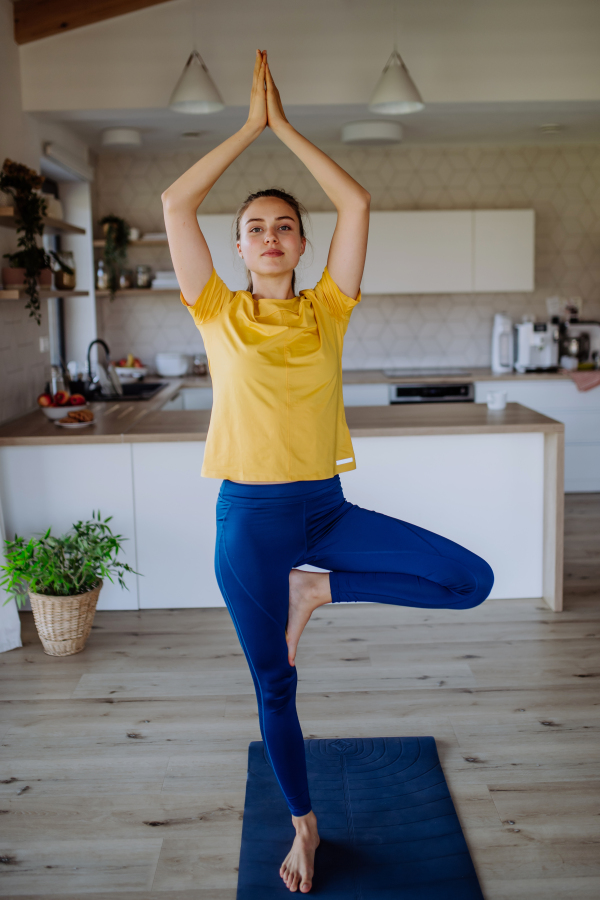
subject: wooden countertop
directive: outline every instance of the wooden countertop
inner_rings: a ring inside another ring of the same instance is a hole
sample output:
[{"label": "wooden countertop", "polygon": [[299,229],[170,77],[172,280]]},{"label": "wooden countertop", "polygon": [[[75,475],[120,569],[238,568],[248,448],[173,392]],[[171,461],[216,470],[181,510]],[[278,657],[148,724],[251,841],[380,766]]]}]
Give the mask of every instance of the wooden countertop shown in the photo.
[{"label": "wooden countertop", "polygon": [[417,373],[415,369],[406,369],[414,374],[408,375],[404,374],[386,375],[383,369],[343,370],[343,384],[377,384],[386,383],[393,384],[402,382],[419,383],[458,383],[495,380],[507,382],[522,381],[557,380],[563,381],[569,379],[569,375],[563,371],[555,373],[519,373],[515,371],[508,374],[494,374],[490,368],[474,367],[464,367],[466,373],[446,375],[434,374],[425,375]]},{"label": "wooden countertop", "polygon": [[[0,427],[0,446],[10,446],[187,441],[202,441],[206,439],[210,418],[210,410],[163,410],[161,406],[183,386],[210,387],[209,378],[172,379],[155,397],[148,401],[106,403],[98,402],[89,404],[96,418],[94,424],[81,430],[66,430],[48,420],[39,409]],[[472,434],[522,432],[563,432],[565,425],[519,404],[509,403],[504,411],[491,412],[485,404],[465,403],[424,403],[369,407],[346,407],[347,422],[352,436],[376,436],[442,434]]]}]

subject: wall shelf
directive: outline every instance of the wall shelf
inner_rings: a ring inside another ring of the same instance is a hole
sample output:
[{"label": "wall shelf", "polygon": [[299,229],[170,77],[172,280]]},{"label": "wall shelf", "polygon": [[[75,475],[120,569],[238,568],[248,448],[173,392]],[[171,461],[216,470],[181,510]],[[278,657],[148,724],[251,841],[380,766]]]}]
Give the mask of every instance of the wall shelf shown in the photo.
[{"label": "wall shelf", "polygon": [[[82,228],[52,217],[43,217],[44,228],[50,231],[84,235],[87,232]],[[0,226],[16,229],[17,225],[13,207],[0,207]]]},{"label": "wall shelf", "polygon": [[[85,291],[51,289],[45,288],[39,288],[39,298],[76,296],[89,296],[89,292]],[[15,300],[29,297],[23,288],[19,288],[8,289],[0,290],[0,300]]]},{"label": "wall shelf", "polygon": [[[133,240],[129,241],[129,246],[134,247],[168,247],[168,240],[145,240],[141,239],[139,240]],[[96,248],[104,248],[105,244],[105,239],[95,239],[92,245]]]},{"label": "wall shelf", "polygon": [[[158,289],[138,288],[130,288],[116,291],[116,296],[122,297],[129,295],[146,295],[179,294],[179,287],[175,288]],[[106,297],[110,296],[110,291],[97,289],[95,293],[97,297]]]}]

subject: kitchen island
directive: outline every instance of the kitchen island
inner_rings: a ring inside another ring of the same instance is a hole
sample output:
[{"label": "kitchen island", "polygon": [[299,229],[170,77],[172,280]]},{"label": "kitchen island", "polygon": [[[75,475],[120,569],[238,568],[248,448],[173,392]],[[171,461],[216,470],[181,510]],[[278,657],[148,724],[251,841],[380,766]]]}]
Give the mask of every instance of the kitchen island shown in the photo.
[{"label": "kitchen island", "polygon": [[[7,535],[32,533],[52,526],[56,534],[78,519],[89,518],[93,508],[113,517],[115,530],[127,538],[124,558],[141,574],[128,579],[129,592],[108,584],[101,593],[99,609],[168,608],[223,605],[213,572],[215,505],[221,481],[199,477],[210,416],[210,409],[166,409],[185,386],[210,389],[210,379],[173,380],[149,402],[92,403],[96,424],[77,432],[63,430],[36,411],[0,427],[0,491]],[[501,411],[494,413],[479,403],[446,403],[345,408],[355,450],[358,469],[340,475],[348,501],[392,515],[449,537],[484,557],[492,566],[496,579],[491,598],[540,597],[554,610],[562,609],[562,553],[564,424],[514,402]]]}]

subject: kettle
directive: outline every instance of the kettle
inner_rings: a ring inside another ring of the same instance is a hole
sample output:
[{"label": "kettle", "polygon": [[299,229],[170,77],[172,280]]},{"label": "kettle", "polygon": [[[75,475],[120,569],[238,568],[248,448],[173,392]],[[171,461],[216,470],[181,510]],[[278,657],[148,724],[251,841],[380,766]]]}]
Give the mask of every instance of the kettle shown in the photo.
[{"label": "kettle", "polygon": [[492,334],[491,363],[492,372],[496,374],[504,374],[512,371],[514,362],[514,342],[512,320],[505,314],[497,313],[494,317],[494,321]]}]

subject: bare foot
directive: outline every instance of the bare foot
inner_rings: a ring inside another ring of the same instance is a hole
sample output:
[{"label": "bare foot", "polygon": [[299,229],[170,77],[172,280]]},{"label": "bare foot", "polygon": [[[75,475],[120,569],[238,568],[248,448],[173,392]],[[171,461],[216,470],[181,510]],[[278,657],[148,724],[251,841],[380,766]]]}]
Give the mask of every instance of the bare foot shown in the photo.
[{"label": "bare foot", "polygon": [[288,657],[290,665],[294,666],[297,648],[301,635],[313,612],[317,608],[331,601],[331,596],[329,584],[329,574],[292,569],[289,578],[289,606],[286,636],[288,647]]},{"label": "bare foot", "polygon": [[291,850],[280,867],[280,874],[287,888],[292,892],[308,893],[311,889],[314,870],[314,855],[320,841],[317,828],[317,820],[313,811],[302,817],[292,816],[292,821],[296,829],[296,835]]}]

